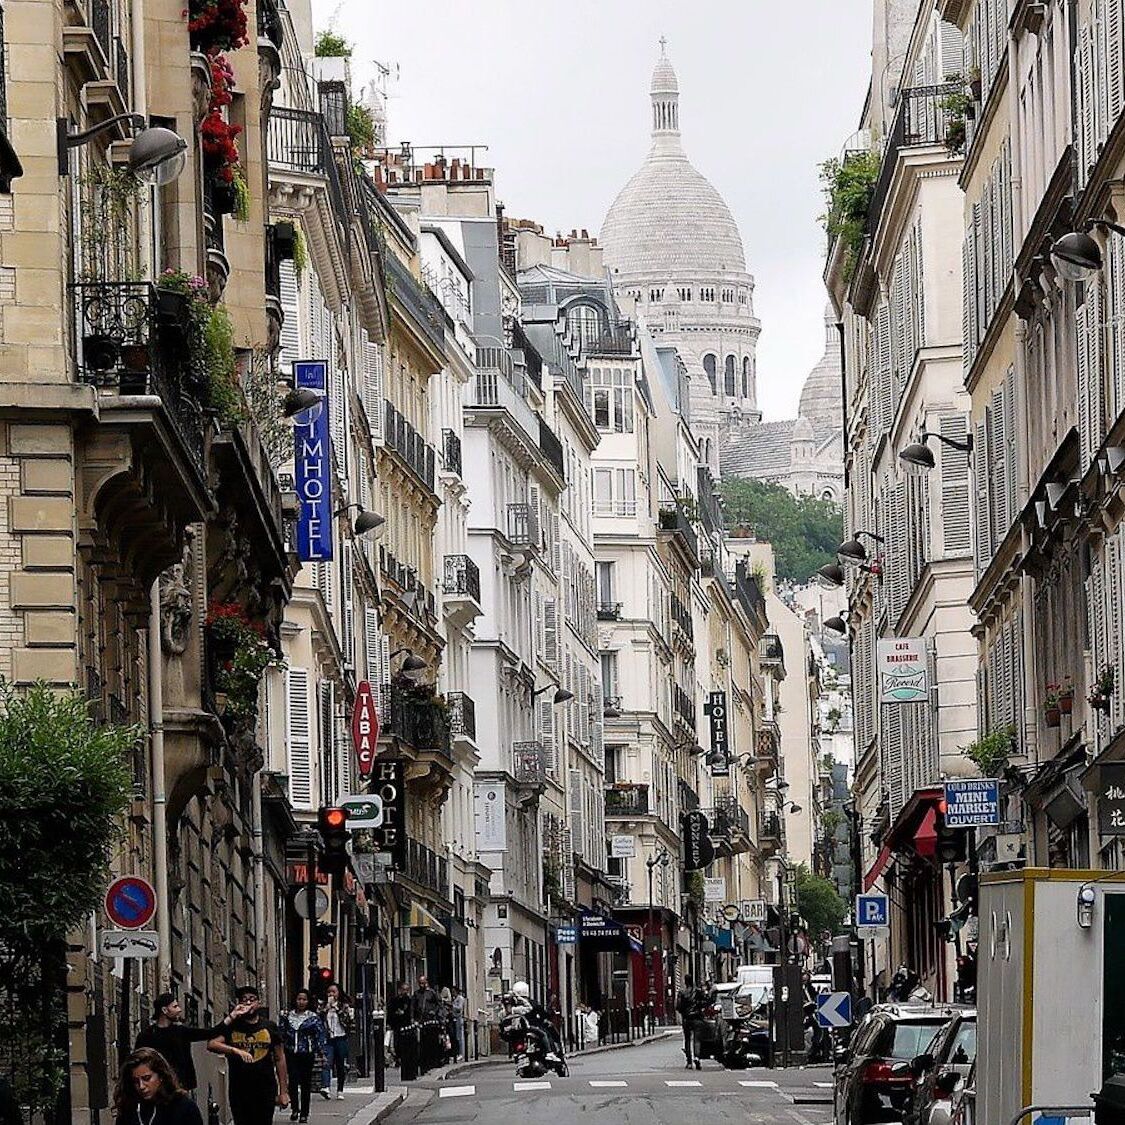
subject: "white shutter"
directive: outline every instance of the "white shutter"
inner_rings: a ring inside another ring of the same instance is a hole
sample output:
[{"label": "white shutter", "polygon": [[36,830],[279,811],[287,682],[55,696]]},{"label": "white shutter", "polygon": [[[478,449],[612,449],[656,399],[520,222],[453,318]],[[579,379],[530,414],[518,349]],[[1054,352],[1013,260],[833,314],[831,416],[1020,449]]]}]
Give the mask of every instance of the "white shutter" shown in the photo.
[{"label": "white shutter", "polygon": [[546,599],[543,604],[544,654],[544,661],[548,667],[557,673],[559,666],[559,657],[558,653],[559,639],[557,603],[555,599]]},{"label": "white shutter", "polygon": [[568,780],[568,797],[569,825],[573,842],[581,841],[584,836],[584,817],[583,784],[581,770],[571,768],[567,770]]},{"label": "white shutter", "polygon": [[310,809],[313,804],[308,671],[302,668],[291,667],[286,670],[286,744],[288,764],[290,802],[295,808]]},{"label": "white shutter", "polygon": [[[1105,335],[1102,278],[1096,274],[1086,285],[1086,303],[1089,309],[1087,322],[1089,353],[1088,385],[1089,389],[1090,455],[1091,460],[1101,444],[1105,434],[1104,358],[1105,354],[1104,341]],[[1083,467],[1088,467],[1088,460]]]},{"label": "white shutter", "polygon": [[318,685],[318,733],[319,747],[318,762],[321,786],[321,804],[328,805],[333,804],[336,796],[334,791],[338,783],[336,771],[334,714],[333,709],[333,683],[322,680]]},{"label": "white shutter", "polygon": [[354,591],[352,545],[345,542],[342,547],[341,565],[342,569],[343,603],[343,652],[345,663],[355,666],[354,611]]},{"label": "white shutter", "polygon": [[558,776],[559,757],[555,731],[555,707],[550,697],[553,693],[548,691],[545,698],[541,696],[537,701],[538,729],[537,737],[542,744],[547,775],[553,778]]},{"label": "white shutter", "polygon": [[[941,492],[939,500],[943,541],[942,550],[946,558],[968,555],[971,551],[971,519],[969,457],[964,453],[942,444],[940,454]],[[963,415],[941,416],[939,432],[944,438],[962,443],[966,441],[968,430],[967,420]]]},{"label": "white shutter", "polygon": [[1107,419],[1117,419],[1125,409],[1125,240],[1112,236],[1108,241],[1107,272],[1109,287],[1107,309],[1113,313],[1108,327],[1108,341],[1107,364],[1112,377],[1107,380],[1109,393]]},{"label": "white shutter", "polygon": [[299,292],[300,288],[292,260],[281,261],[279,268],[280,280],[280,301],[283,314],[283,321],[280,336],[279,362],[283,370],[290,369],[295,361],[302,358],[301,340],[299,318]]},{"label": "white shutter", "polygon": [[340,705],[336,710],[334,721],[335,749],[338,766],[339,788],[337,797],[354,794],[356,790],[356,773],[354,749],[350,736],[344,708]]},{"label": "white shutter", "polygon": [[1087,283],[1086,300],[1075,308],[1076,371],[1077,385],[1078,423],[1080,438],[1080,469],[1083,474],[1088,469],[1093,457],[1091,403],[1091,372],[1090,367],[1091,351],[1089,342],[1091,305],[1089,295],[1092,285]]},{"label": "white shutter", "polygon": [[1105,77],[1107,116],[1107,132],[1125,110],[1125,0],[1106,0],[1104,20],[1106,27],[1106,73]]},{"label": "white shutter", "polygon": [[877,314],[877,329],[876,333],[877,349],[876,357],[878,369],[878,404],[879,408],[878,435],[881,436],[889,431],[893,418],[892,363],[891,312],[889,305],[884,302],[879,308]]},{"label": "white shutter", "polygon": [[378,612],[375,608],[367,607],[364,612],[365,660],[366,664],[365,677],[377,694],[383,682],[381,658],[382,650],[381,640],[382,636],[379,626]]},{"label": "white shutter", "polygon": [[1006,535],[1011,524],[1016,521],[1020,508],[1020,501],[1017,477],[1017,452],[1016,437],[1014,368],[1010,366],[1002,385],[1001,398],[1004,444],[1002,453],[1006,487],[1006,519],[1001,535]]},{"label": "white shutter", "polygon": [[964,57],[964,41],[960,30],[955,24],[942,20],[939,25],[940,33],[941,68],[940,81],[946,82],[954,75],[965,72]]},{"label": "white shutter", "polygon": [[977,561],[977,574],[978,580],[987,567],[991,557],[988,474],[987,424],[981,421],[975,428],[974,441],[974,483],[975,501],[974,506],[975,554]]},{"label": "white shutter", "polygon": [[1005,455],[1006,441],[1004,430],[1003,393],[1001,389],[992,391],[991,406],[988,412],[989,434],[988,438],[990,507],[990,554],[995,552],[1007,532],[1009,525],[1007,463]]},{"label": "white shutter", "polygon": [[314,563],[314,575],[317,587],[321,593],[327,608],[331,611],[334,604],[334,586],[333,561]]},{"label": "white shutter", "polygon": [[963,350],[963,371],[967,376],[976,348],[973,324],[973,312],[975,297],[973,286],[973,273],[974,265],[973,256],[974,244],[972,234],[972,227],[970,223],[962,247],[962,328]]},{"label": "white shutter", "polygon": [[364,407],[372,437],[378,442],[384,439],[384,359],[382,346],[370,341],[367,332],[363,330]]},{"label": "white shutter", "polygon": [[[1106,540],[1106,565],[1104,578],[1106,609],[1106,663],[1111,664],[1120,676],[1122,648],[1121,556],[1120,533]],[[1115,730],[1119,724],[1122,706],[1123,691],[1116,689],[1111,699],[1111,729]]]}]

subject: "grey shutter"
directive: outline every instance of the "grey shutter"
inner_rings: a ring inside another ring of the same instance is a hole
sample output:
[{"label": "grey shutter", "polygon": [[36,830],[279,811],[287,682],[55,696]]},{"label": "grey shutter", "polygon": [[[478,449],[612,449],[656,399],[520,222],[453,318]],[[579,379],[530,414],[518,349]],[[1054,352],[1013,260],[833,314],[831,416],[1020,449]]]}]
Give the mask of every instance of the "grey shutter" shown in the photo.
[{"label": "grey shutter", "polygon": [[334,790],[337,784],[335,746],[335,731],[333,705],[333,684],[329,681],[321,681],[318,686],[318,712],[319,762],[321,789],[321,803],[325,805],[333,804],[336,796]]},{"label": "grey shutter", "polygon": [[343,597],[343,651],[345,663],[355,666],[354,611],[354,591],[352,545],[344,542],[342,549],[341,558]]},{"label": "grey shutter", "polygon": [[365,666],[365,678],[377,693],[382,683],[381,652],[381,635],[377,609],[367,606],[364,610]]},{"label": "grey shutter", "polygon": [[557,673],[559,669],[559,654],[558,605],[554,598],[543,601],[544,661],[551,670]]},{"label": "grey shutter", "polygon": [[293,363],[302,358],[302,353],[299,315],[299,297],[300,287],[292,261],[287,260],[280,263],[280,301],[283,314],[283,321],[280,336],[279,362],[283,369],[291,369]]},{"label": "grey shutter", "polygon": [[1080,439],[1080,470],[1084,473],[1089,467],[1093,456],[1090,382],[1091,384],[1089,335],[1090,303],[1088,295],[1091,286],[1087,285],[1087,298],[1075,311],[1076,371],[1077,389],[1078,424]]},{"label": "grey shutter", "polygon": [[568,797],[569,827],[572,838],[572,846],[576,847],[584,838],[584,800],[582,775],[580,770],[571,768],[567,770],[568,784]]},{"label": "grey shutter", "polygon": [[289,796],[291,804],[296,808],[309,809],[313,804],[308,671],[302,668],[291,667],[286,670],[286,736],[289,782]]},{"label": "grey shutter", "polygon": [[558,745],[556,739],[554,705],[550,697],[552,693],[548,692],[537,700],[538,730],[537,736],[543,745],[546,773],[553,778],[558,776],[559,762]]},{"label": "grey shutter", "polygon": [[1003,459],[1006,489],[1006,520],[1000,536],[1006,535],[1011,525],[1017,518],[1020,508],[1020,502],[1017,475],[1017,444],[1016,437],[1014,368],[1010,366],[1002,385],[1001,398],[1004,444],[1002,455]]},{"label": "grey shutter", "polygon": [[[987,422],[979,422],[975,428],[973,457],[974,461],[974,485],[975,499],[974,508],[975,554],[977,561],[977,578],[982,575],[991,558],[990,537],[988,471]],[[986,419],[988,411],[986,407]]]},{"label": "grey shutter", "polygon": [[[971,516],[969,459],[965,454],[942,444],[940,454],[941,492],[939,500],[942,532],[942,553],[947,558],[971,554]],[[944,438],[962,443],[967,439],[968,421],[963,415],[945,415],[940,418],[939,431]]]}]

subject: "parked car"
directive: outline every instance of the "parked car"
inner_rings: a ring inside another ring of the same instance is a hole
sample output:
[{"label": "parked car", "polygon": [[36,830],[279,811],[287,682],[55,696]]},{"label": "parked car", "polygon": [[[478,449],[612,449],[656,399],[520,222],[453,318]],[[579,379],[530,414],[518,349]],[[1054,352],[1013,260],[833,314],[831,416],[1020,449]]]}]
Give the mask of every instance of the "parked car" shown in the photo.
[{"label": "parked car", "polygon": [[909,1111],[904,1119],[905,1125],[950,1125],[954,1096],[969,1074],[976,1057],[976,1012],[972,1008],[955,1013],[934,1038],[928,1050],[915,1058],[910,1065],[917,1082],[916,1092]]},{"label": "parked car", "polygon": [[926,1053],[936,1035],[952,1016],[952,1010],[902,1005],[880,1005],[871,1010],[857,1029],[849,1046],[838,1053],[835,1088],[835,1116],[837,1125],[872,1125],[883,1122],[900,1122],[910,1109],[916,1086],[916,1078],[910,1064],[915,1058]]},{"label": "parked car", "polygon": [[953,1094],[951,1117],[951,1125],[975,1125],[976,1079],[976,1065],[975,1060],[960,1087]]}]

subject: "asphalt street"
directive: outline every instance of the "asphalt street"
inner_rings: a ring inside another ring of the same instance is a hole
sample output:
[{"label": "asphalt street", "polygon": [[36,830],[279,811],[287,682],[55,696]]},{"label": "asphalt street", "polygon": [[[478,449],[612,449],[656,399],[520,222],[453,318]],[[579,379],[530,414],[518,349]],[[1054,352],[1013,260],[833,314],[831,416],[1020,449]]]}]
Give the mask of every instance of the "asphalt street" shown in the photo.
[{"label": "asphalt street", "polygon": [[553,1125],[644,1125],[766,1125],[823,1125],[831,1120],[831,1071],[825,1067],[775,1071],[758,1068],[731,1072],[708,1060],[699,1071],[685,1069],[678,1036],[651,1043],[572,1058],[570,1077],[548,1076],[538,1080],[517,1081],[512,1063],[491,1064],[439,1081],[421,1081],[410,1084],[406,1102],[384,1119],[387,1125],[509,1125],[521,1119]]}]

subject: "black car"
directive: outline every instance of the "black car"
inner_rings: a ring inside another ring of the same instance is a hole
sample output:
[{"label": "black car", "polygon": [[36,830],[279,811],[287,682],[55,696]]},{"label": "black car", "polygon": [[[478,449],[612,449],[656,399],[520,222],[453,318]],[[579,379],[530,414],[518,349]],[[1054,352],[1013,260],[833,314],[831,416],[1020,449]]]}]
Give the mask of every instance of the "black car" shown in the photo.
[{"label": "black car", "polygon": [[837,1061],[835,1088],[835,1116],[837,1125],[871,1125],[882,1122],[901,1122],[910,1109],[917,1081],[910,1062],[927,1052],[934,1038],[953,1013],[948,1009],[923,1008],[905,1005],[882,1005],[872,1009],[857,1029],[848,1048],[840,1052]]},{"label": "black car", "polygon": [[[976,1012],[972,1008],[955,1013],[935,1037],[929,1048],[911,1062],[911,1068],[917,1079],[917,1088],[910,1110],[904,1119],[905,1125],[930,1125],[933,1117],[938,1118],[932,1125],[938,1125],[938,1121],[947,1121],[951,1115],[951,1095],[958,1085],[966,1079],[976,1057]],[[936,1105],[941,1110],[938,1115],[933,1114]]]}]

